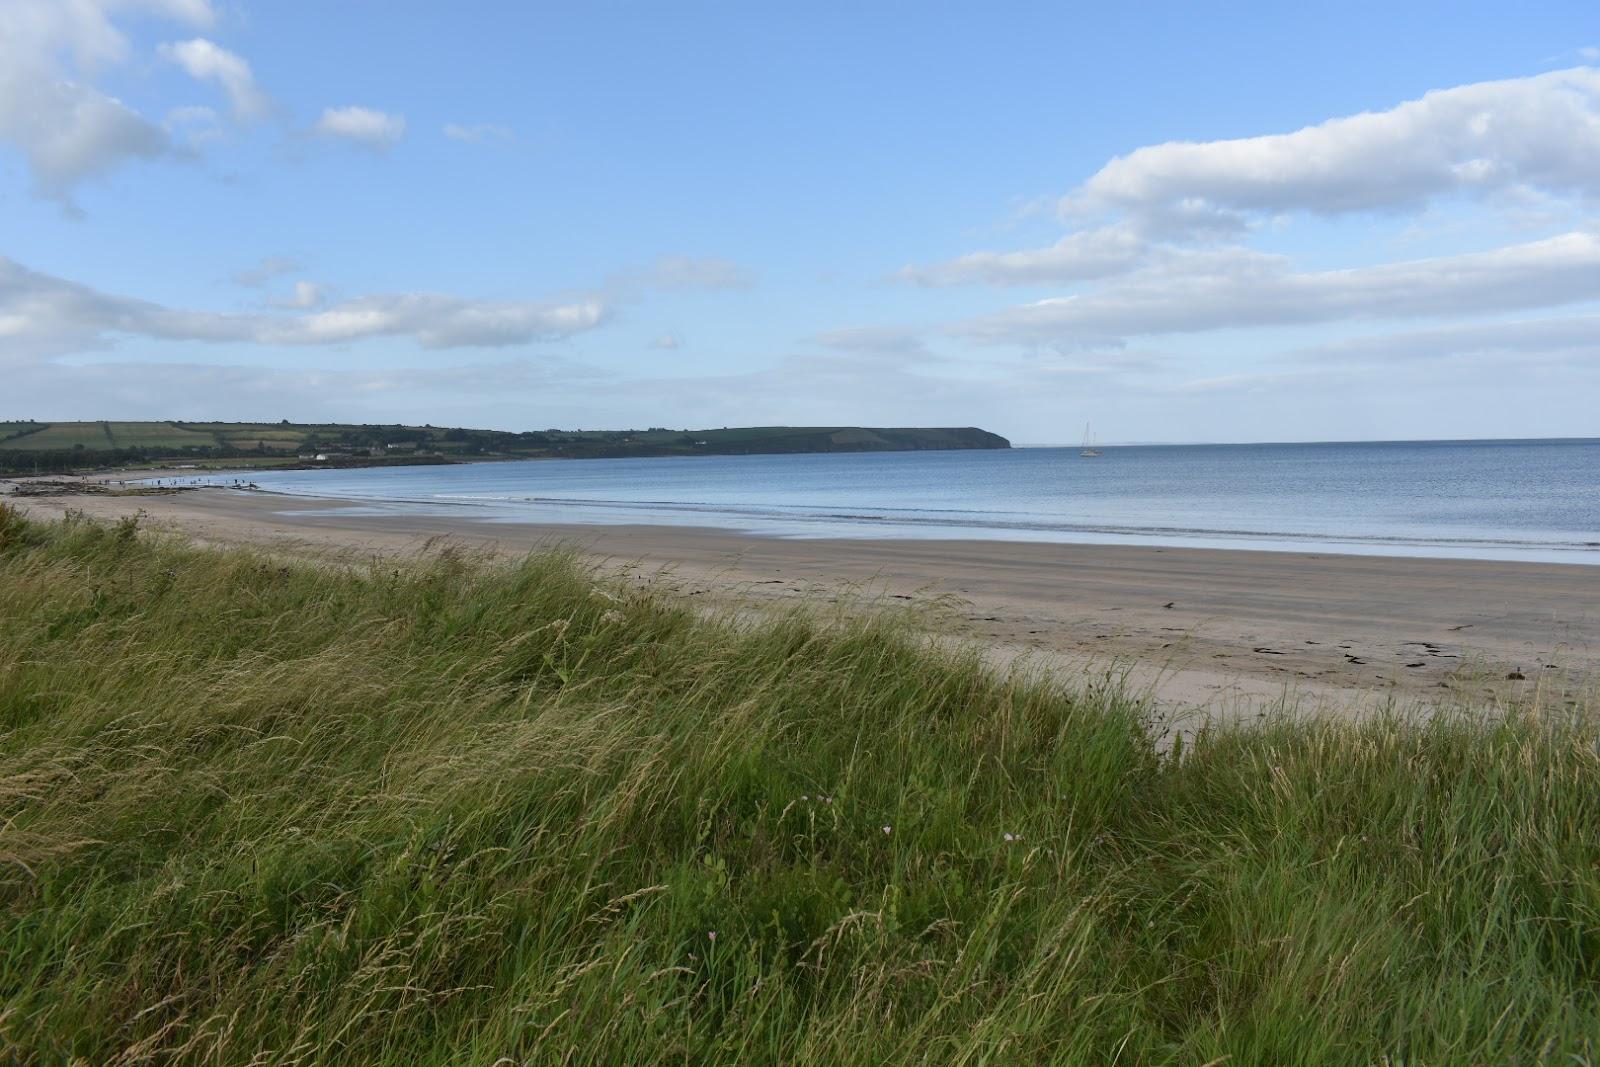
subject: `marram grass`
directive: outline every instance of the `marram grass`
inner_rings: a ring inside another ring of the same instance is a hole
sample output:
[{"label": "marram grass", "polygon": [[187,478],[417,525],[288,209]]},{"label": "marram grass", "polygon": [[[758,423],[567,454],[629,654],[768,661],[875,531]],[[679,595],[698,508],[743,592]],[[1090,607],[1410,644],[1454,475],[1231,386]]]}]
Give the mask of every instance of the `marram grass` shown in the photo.
[{"label": "marram grass", "polygon": [[696,617],[664,594],[607,583],[558,553],[502,567],[444,552],[417,562],[343,570],[189,547],[83,521],[37,525],[0,509],[0,1062],[24,1064],[1590,1064],[1600,1060],[1600,769],[1594,724],[1520,717],[1281,723],[1204,731],[1176,754],[1161,752],[1139,705],[1110,693],[1085,697],[1046,677],[1002,677],[881,617],[819,623],[799,614],[744,625]]}]

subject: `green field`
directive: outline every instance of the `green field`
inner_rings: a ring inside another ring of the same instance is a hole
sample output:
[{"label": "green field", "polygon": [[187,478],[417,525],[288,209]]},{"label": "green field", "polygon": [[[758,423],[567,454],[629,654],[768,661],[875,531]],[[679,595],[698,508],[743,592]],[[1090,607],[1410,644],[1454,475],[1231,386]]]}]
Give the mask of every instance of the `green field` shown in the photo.
[{"label": "green field", "polygon": [[147,448],[180,450],[193,447],[211,447],[217,443],[216,435],[193,431],[173,424],[153,423],[110,423],[110,435],[116,448]]},{"label": "green field", "polygon": [[0,442],[0,448],[19,450],[86,449],[122,449],[139,448],[178,451],[194,447],[209,448],[218,445],[217,435],[181,428],[175,424],[152,422],[63,422],[43,424],[36,431]]},{"label": "green field", "polygon": [[297,445],[306,438],[309,427],[287,426],[280,423],[231,424],[225,423],[182,423],[183,428],[207,434],[219,440],[247,439],[277,441]]},{"label": "green field", "polygon": [[114,447],[106,431],[106,424],[98,422],[74,423],[42,424],[38,430],[0,442],[0,448],[40,450],[51,449],[104,449]]},{"label": "green field", "polygon": [[1428,723],[1277,720],[1207,731],[1169,751],[1149,710],[1113,689],[993,672],[982,660],[872,611],[727,619],[685,608],[671,592],[601,581],[558,554],[503,566],[453,553],[347,570],[149,541],[131,525],[33,524],[0,509],[0,972],[0,1048],[17,1064],[1185,1064],[1593,1064],[1600,1055],[1600,759],[1594,717],[1441,716]]}]

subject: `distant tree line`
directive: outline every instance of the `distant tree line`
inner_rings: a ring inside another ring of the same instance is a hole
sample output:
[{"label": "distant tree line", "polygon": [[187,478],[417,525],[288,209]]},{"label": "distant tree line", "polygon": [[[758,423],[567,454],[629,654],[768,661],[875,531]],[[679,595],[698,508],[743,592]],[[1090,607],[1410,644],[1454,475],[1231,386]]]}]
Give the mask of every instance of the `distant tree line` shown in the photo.
[{"label": "distant tree line", "polygon": [[13,449],[0,449],[0,474],[67,473],[84,469],[149,463],[163,454],[142,449],[87,449],[80,446],[72,449],[31,450]]},{"label": "distant tree line", "polygon": [[0,473],[51,473],[140,464],[270,458],[288,466],[320,453],[316,466],[362,466],[449,462],[472,458],[599,458],[872,451],[942,448],[1008,448],[1006,439],[976,428],[911,428],[759,427],[688,432],[654,427],[646,430],[582,431],[547,430],[522,432],[390,425],[295,425],[300,439],[241,438],[249,447],[233,445],[213,425],[172,423],[173,428],[219,434],[216,444],[153,445],[119,448],[108,440],[108,447],[27,448],[24,437],[44,424],[27,425],[3,437],[12,447],[0,448]]}]

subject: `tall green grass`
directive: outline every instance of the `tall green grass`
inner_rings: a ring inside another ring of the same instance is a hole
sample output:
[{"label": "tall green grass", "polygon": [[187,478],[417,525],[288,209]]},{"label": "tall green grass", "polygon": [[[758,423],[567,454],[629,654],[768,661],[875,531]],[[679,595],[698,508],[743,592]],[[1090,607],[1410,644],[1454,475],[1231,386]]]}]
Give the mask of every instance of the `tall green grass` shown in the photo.
[{"label": "tall green grass", "polygon": [[259,554],[198,550],[82,520],[43,526],[0,509],[0,1061],[17,1063],[684,1064],[1588,1064],[1600,1057],[1600,760],[1593,725],[1514,716],[1408,723],[1283,722],[1203,731],[1178,753],[1160,751],[1144,709],[1112,692],[1081,694],[1045,677],[995,677],[973,656],[928,645],[883,616],[821,623],[796,613],[757,624],[707,621],[660,592],[608,584],[559,553],[500,567],[449,552],[352,571],[286,563]]}]

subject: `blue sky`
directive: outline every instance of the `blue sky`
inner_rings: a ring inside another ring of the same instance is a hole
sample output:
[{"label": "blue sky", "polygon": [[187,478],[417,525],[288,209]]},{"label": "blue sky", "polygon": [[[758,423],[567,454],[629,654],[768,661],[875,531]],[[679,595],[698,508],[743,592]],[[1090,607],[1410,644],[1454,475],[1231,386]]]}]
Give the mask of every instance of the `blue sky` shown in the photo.
[{"label": "blue sky", "polygon": [[1055,4],[558,5],[188,0],[0,0],[0,418],[342,419],[525,428],[774,423],[979,424],[1023,442],[1073,441],[1090,418],[1104,440],[1251,440],[1600,435],[1600,10],[1592,3],[1525,5],[1153,5],[1095,10]]}]

